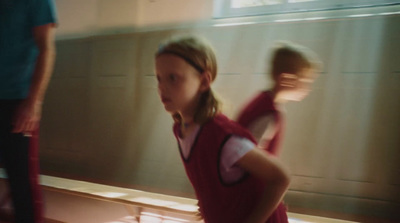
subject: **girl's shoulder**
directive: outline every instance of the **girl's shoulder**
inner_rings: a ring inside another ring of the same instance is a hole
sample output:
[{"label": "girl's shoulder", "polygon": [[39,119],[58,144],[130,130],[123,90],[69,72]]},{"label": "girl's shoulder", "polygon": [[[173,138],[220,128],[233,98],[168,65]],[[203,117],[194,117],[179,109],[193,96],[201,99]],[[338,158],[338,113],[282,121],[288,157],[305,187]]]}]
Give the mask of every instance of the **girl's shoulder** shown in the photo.
[{"label": "girl's shoulder", "polygon": [[236,123],[230,119],[225,115],[221,113],[218,113],[211,119],[206,123],[205,124],[205,125],[212,126],[216,128],[224,129],[225,130],[229,130],[231,126],[232,127],[235,127],[233,126],[237,124]]},{"label": "girl's shoulder", "polygon": [[244,128],[236,122],[230,119],[226,116],[224,114],[220,113],[221,114],[218,114],[212,119],[203,126],[206,127],[211,130],[212,129],[217,132],[222,134],[222,133],[226,135],[234,135],[250,139],[251,141],[255,142],[254,138],[248,130]]}]

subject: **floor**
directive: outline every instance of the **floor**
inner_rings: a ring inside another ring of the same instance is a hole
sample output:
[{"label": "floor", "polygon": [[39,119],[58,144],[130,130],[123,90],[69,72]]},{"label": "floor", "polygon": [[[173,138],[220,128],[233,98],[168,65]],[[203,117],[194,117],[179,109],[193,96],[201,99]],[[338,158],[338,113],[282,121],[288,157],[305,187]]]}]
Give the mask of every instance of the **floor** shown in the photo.
[{"label": "floor", "polygon": [[[44,191],[46,203],[46,219],[45,223],[134,223],[138,222],[129,215],[129,212],[124,205],[96,200],[83,197],[79,197],[69,194],[61,193],[53,191]],[[347,221],[336,219],[290,212],[289,214],[289,223],[310,223],[314,222],[325,223],[349,223],[355,221]],[[179,223],[185,221],[176,220],[172,219],[161,221],[159,217],[149,214],[142,217],[141,223],[154,223],[158,222],[163,223]],[[9,214],[0,214],[0,218],[9,219]],[[9,221],[0,221],[0,223],[12,223]]]},{"label": "floor", "polygon": [[[44,195],[46,205],[45,209],[46,223],[137,223],[136,219],[130,216],[130,211],[127,206],[119,203],[107,202],[101,200],[90,198],[77,196],[76,194],[62,193],[58,191],[46,190],[45,188]],[[393,221],[378,219],[373,219],[369,217],[347,215],[343,214],[289,207],[289,212],[288,214],[290,223],[349,223],[353,222],[374,223],[396,223]],[[141,223],[175,223],[188,222],[181,219],[164,217],[162,221],[163,216],[152,213],[145,213],[141,218]],[[0,223],[11,223],[10,219],[9,208],[0,209]],[[0,180],[0,198],[3,197],[5,189],[4,184],[4,180]]]}]

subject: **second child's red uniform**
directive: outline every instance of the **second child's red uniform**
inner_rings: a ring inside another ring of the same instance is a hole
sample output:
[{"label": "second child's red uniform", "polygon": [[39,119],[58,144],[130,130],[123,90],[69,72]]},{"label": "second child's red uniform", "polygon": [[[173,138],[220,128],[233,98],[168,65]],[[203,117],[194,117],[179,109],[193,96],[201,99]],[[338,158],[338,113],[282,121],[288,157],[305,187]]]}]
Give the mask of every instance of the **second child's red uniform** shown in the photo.
[{"label": "second child's red uniform", "polygon": [[247,129],[255,122],[257,122],[261,117],[271,116],[274,122],[274,134],[265,148],[261,148],[275,155],[279,153],[280,143],[282,137],[283,131],[283,118],[281,112],[277,108],[274,102],[270,91],[264,91],[255,96],[244,108],[239,115],[237,121],[240,125]]}]

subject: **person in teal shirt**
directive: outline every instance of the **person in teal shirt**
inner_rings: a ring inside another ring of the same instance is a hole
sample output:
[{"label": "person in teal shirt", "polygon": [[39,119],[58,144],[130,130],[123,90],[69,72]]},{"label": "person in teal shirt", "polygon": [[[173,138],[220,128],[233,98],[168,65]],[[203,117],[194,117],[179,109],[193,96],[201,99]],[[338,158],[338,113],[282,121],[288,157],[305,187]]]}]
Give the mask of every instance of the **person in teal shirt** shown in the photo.
[{"label": "person in teal shirt", "polygon": [[15,223],[34,223],[43,222],[43,205],[40,188],[38,184],[39,169],[38,154],[38,129],[44,97],[52,73],[55,57],[54,35],[56,24],[56,12],[54,2],[50,0],[0,0],[0,161],[6,172],[10,189],[14,213]]}]

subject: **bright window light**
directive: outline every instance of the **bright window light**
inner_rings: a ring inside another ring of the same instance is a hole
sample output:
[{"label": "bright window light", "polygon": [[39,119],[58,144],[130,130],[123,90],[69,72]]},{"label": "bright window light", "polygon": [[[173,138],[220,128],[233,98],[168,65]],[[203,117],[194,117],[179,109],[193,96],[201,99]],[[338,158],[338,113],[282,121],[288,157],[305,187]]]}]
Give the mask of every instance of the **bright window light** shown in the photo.
[{"label": "bright window light", "polygon": [[126,216],[122,218],[114,221],[103,222],[106,223],[141,223],[137,221],[139,220],[136,220],[136,217],[133,216]]},{"label": "bright window light", "polygon": [[396,5],[400,4],[400,1],[396,0],[321,0],[214,0],[214,17],[219,18],[238,17],[260,15],[277,14],[297,12],[314,11],[320,11],[338,9],[358,8],[379,6]]},{"label": "bright window light", "polygon": [[305,221],[298,219],[290,218],[288,219],[289,223],[310,223],[312,222],[306,221]]},{"label": "bright window light", "polygon": [[198,206],[194,205],[190,205],[182,204],[177,202],[161,200],[160,199],[156,199],[145,197],[136,197],[138,198],[129,199],[130,201],[148,204],[157,206],[161,206],[170,208],[178,210],[186,211],[190,211],[194,212],[198,210]]},{"label": "bright window light", "polygon": [[271,5],[282,4],[283,2],[283,0],[251,0],[253,1],[245,0],[232,0],[231,3],[231,7],[234,8],[240,8],[251,7],[260,6]]},{"label": "bright window light", "polygon": [[161,206],[168,207],[176,205],[180,204],[179,203],[171,201],[168,201],[157,199],[145,197],[136,197],[138,198],[131,199],[129,200],[136,202],[142,203],[149,204],[157,206]]},{"label": "bright window light", "polygon": [[126,195],[125,193],[111,192],[97,192],[92,194],[96,195],[109,198],[116,198],[121,197]]},{"label": "bright window light", "polygon": [[158,214],[147,212],[142,212],[140,218],[140,222],[147,222],[151,223],[155,222],[166,223],[178,223],[189,222],[188,220],[172,217],[160,215]]}]

